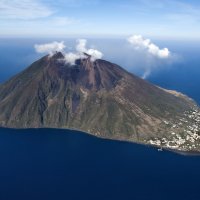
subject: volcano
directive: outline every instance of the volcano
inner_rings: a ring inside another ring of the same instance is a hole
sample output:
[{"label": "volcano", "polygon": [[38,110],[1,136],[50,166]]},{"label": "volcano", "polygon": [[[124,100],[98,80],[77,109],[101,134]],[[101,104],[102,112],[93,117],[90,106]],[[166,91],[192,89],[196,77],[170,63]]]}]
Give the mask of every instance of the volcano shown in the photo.
[{"label": "volcano", "polygon": [[10,128],[62,128],[79,130],[99,137],[148,144],[185,151],[200,151],[200,138],[199,134],[200,120],[200,113],[198,105],[190,98],[178,92],[166,90],[150,83],[128,72],[118,65],[99,59],[92,62],[89,55],[85,55],[85,59],[77,59],[74,65],[67,64],[62,53],[58,52],[51,56],[47,55],[35,62],[29,67],[0,86],[0,126]]}]

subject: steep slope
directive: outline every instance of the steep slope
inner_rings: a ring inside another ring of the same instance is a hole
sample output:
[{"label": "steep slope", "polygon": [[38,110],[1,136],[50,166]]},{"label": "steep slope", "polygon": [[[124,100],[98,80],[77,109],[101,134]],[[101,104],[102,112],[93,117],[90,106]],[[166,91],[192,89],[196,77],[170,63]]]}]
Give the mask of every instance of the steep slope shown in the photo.
[{"label": "steep slope", "polygon": [[89,55],[86,59],[76,60],[76,65],[72,66],[64,63],[62,53],[58,52],[51,57],[46,56],[35,62],[27,69],[0,86],[0,126],[4,127],[19,128],[34,128],[43,127],[68,128],[81,130],[100,137],[132,141],[185,150],[199,150],[199,110],[198,106],[189,98],[179,93],[162,89],[143,80],[127,72],[122,68],[112,63],[102,60],[97,60],[91,63]]}]

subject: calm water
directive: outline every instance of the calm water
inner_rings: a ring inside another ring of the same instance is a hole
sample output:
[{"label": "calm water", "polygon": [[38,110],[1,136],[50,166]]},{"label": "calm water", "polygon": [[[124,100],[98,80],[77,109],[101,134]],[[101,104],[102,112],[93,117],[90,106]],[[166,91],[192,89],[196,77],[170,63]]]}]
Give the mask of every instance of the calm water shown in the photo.
[{"label": "calm water", "polygon": [[[75,200],[123,200],[129,199],[144,200],[200,200],[199,184],[200,176],[200,157],[192,156],[183,156],[168,152],[159,152],[153,148],[124,142],[104,140],[93,137],[79,132],[52,129],[20,130],[0,129],[0,200],[60,200],[64,199]],[[199,53],[200,49],[199,43],[168,42],[167,44],[171,51],[176,52],[182,56],[183,61],[166,68],[158,69],[152,73],[148,79],[154,83],[167,88],[181,91],[192,97],[200,104],[200,96],[199,89],[200,81],[199,77],[200,71],[199,65],[200,61]],[[0,39],[0,83],[5,81],[14,74],[20,71],[40,56],[34,53],[33,45],[43,40],[26,40]],[[105,58],[121,65],[139,75],[141,72],[136,68],[131,68],[132,62],[126,62],[122,59],[129,53],[121,40],[106,40],[102,41],[98,40],[97,42],[99,49],[106,53]],[[116,46],[124,47],[123,51]],[[166,45],[165,42],[160,41],[160,44]],[[71,40],[67,43],[74,43]]]},{"label": "calm water", "polygon": [[200,171],[200,157],[187,157],[181,156],[168,152],[159,152],[155,149],[139,145],[122,142],[104,140],[89,136],[79,132],[71,131],[43,129],[44,130],[18,130],[0,129],[0,156],[1,160],[0,171],[0,199],[16,199],[23,200],[48,199],[52,200],[73,199],[99,200],[122,199],[169,200],[185,199],[196,200],[200,199],[199,185]]}]

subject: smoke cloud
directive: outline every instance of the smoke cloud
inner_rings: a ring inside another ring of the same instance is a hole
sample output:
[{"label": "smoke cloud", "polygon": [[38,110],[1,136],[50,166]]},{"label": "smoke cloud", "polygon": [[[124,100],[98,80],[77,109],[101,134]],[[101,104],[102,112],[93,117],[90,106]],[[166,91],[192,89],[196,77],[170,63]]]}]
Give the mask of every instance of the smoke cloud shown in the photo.
[{"label": "smoke cloud", "polygon": [[97,59],[101,59],[103,56],[102,52],[99,51],[95,49],[88,49],[86,48],[87,40],[83,39],[79,39],[78,41],[77,39],[77,44],[76,48],[77,52],[79,52],[81,54],[85,53],[91,56],[91,61],[95,61]]},{"label": "smoke cloud", "polygon": [[86,54],[87,49],[86,48],[87,40],[83,39],[79,39],[78,41],[77,39],[77,43],[76,48],[77,52],[81,52],[81,53],[85,52]]},{"label": "smoke cloud", "polygon": [[152,71],[159,67],[165,66],[172,62],[175,58],[175,56],[170,52],[168,48],[164,48],[162,49],[151,41],[150,39],[146,39],[142,37],[144,36],[138,35],[132,35],[127,39],[130,44],[134,47],[135,53],[136,54],[138,54],[144,61],[145,62],[143,68],[144,68],[144,72],[142,76],[143,79],[145,79],[150,75]]},{"label": "smoke cloud", "polygon": [[141,49],[145,50],[152,55],[162,59],[169,58],[170,54],[170,51],[166,48],[161,49],[156,45],[153,43],[152,43],[150,39],[145,39],[140,35],[134,35],[128,38],[128,42],[133,45],[136,49]]},{"label": "smoke cloud", "polygon": [[74,65],[76,60],[79,59],[80,59],[80,55],[70,52],[69,53],[65,53],[64,56],[64,60],[65,62],[70,64],[73,65]]},{"label": "smoke cloud", "polygon": [[55,42],[44,44],[37,45],[39,44],[34,45],[36,52],[41,53],[48,53],[51,57],[54,53],[58,52],[62,52],[64,56],[64,61],[69,64],[74,65],[76,60],[79,59],[87,58],[86,54],[88,54],[89,57],[90,55],[90,60],[93,62],[98,59],[100,59],[103,57],[103,53],[99,51],[96,49],[88,49],[86,48],[87,42],[87,40],[83,39],[78,39],[77,42],[75,49],[77,50],[74,52],[65,52],[64,50],[66,46],[65,45],[63,41],[61,42]]},{"label": "smoke cloud", "polygon": [[58,42],[55,41],[51,43],[41,44],[40,45],[38,44],[34,45],[35,49],[37,53],[47,53],[51,55],[52,55],[56,52],[63,52],[66,46],[65,47],[64,41]]}]

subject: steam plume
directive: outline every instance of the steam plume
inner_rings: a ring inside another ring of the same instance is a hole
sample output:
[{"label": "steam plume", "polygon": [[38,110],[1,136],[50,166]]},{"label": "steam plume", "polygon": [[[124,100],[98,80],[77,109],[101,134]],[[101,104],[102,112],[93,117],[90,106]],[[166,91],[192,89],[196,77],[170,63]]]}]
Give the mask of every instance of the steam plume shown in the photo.
[{"label": "steam plume", "polygon": [[129,43],[133,45],[136,49],[142,49],[146,51],[152,55],[162,59],[169,58],[170,54],[170,51],[166,48],[161,49],[156,45],[153,43],[152,43],[150,39],[145,39],[140,35],[134,35],[128,38]]},{"label": "steam plume", "polygon": [[76,60],[78,59],[82,59],[87,57],[85,54],[85,53],[89,55],[90,56],[90,60],[93,62],[97,59],[101,59],[103,56],[102,52],[101,52],[96,49],[91,49],[93,48],[88,49],[86,48],[87,42],[87,40],[83,39],[78,39],[77,42],[75,49],[77,50],[74,52],[65,52],[64,50],[66,46],[65,45],[63,41],[61,42],[55,42],[43,44],[38,45],[37,43],[35,46],[34,45],[36,52],[41,53],[47,53],[51,56],[56,52],[61,52],[63,53],[65,62],[70,64],[73,65],[74,65]]},{"label": "steam plume", "polygon": [[64,43],[64,41],[58,42],[55,41],[51,43],[41,44],[36,44],[34,45],[36,52],[41,53],[47,53],[51,55],[55,53],[56,52],[60,52],[64,51],[65,47],[66,47]]}]

